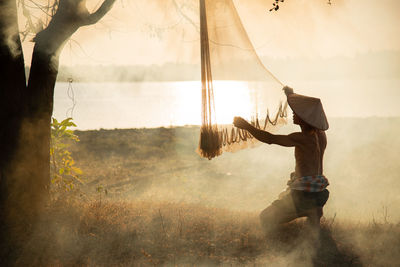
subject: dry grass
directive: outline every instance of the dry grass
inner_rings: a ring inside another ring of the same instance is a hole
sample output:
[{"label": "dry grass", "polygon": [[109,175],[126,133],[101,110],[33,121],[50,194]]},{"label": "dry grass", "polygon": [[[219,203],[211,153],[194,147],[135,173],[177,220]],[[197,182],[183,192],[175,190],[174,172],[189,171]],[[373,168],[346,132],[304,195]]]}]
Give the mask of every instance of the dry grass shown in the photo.
[{"label": "dry grass", "polygon": [[[82,190],[89,195],[95,193],[99,184],[108,190],[108,195],[125,200],[130,199],[134,200],[146,198],[150,200],[192,203],[198,203],[231,209],[260,211],[275,199],[280,191],[284,190],[290,173],[294,167],[293,149],[270,145],[262,145],[256,148],[239,151],[235,153],[225,153],[210,161],[200,157],[196,152],[199,140],[199,127],[178,127],[173,128],[139,129],[123,129],[75,132],[81,140],[77,145],[71,147],[72,153],[77,165],[83,170],[86,184]],[[336,213],[340,219],[361,220],[365,222],[372,221],[372,217],[381,218],[382,205],[388,207],[389,221],[394,223],[400,221],[400,199],[398,195],[400,166],[399,162],[400,138],[400,118],[368,118],[364,119],[330,119],[331,127],[328,132],[328,145],[324,161],[324,171],[330,181],[329,188],[331,195],[324,212],[331,216]],[[299,130],[288,126],[281,129],[288,132]]]},{"label": "dry grass", "polygon": [[260,228],[257,214],[231,211],[194,205],[165,203],[135,202],[102,202],[96,201],[87,203],[72,201],[60,201],[49,206],[34,236],[26,247],[28,251],[19,258],[18,265],[51,266],[138,266],[157,265],[180,266],[234,266],[243,265],[262,266],[267,264],[273,266],[358,266],[362,263],[372,266],[389,266],[399,261],[400,233],[400,225],[384,224],[357,225],[353,224],[342,225],[331,220],[324,221],[320,236],[316,236],[314,232],[301,220],[286,225],[273,236],[265,237]]},{"label": "dry grass", "polygon": [[[327,216],[338,213],[337,219],[324,219],[321,234],[317,237],[301,219],[286,225],[272,236],[265,237],[260,228],[258,213],[270,203],[285,186],[285,178],[293,167],[293,152],[279,147],[268,146],[245,150],[234,154],[226,153],[211,161],[201,158],[195,153],[198,143],[199,129],[191,127],[147,129],[108,130],[77,132],[82,142],[71,148],[75,159],[84,172],[86,183],[81,189],[86,198],[77,200],[63,198],[50,204],[37,227],[34,235],[26,245],[25,253],[20,256],[18,266],[150,266],[154,265],[181,266],[342,266],[394,266],[400,262],[400,226],[397,222],[399,201],[397,187],[399,168],[397,151],[400,146],[397,136],[400,129],[392,120],[371,119],[354,121],[350,120],[333,121],[325,166],[331,182],[331,196],[325,209]],[[389,213],[379,223],[371,219],[370,210],[381,205],[383,199],[390,199]],[[108,196],[95,191],[99,185],[108,190]],[[366,214],[361,223],[354,223],[354,219],[361,213]],[[342,215],[347,208],[353,220],[345,222],[350,217]],[[361,129],[361,136],[355,132],[354,128]]]}]

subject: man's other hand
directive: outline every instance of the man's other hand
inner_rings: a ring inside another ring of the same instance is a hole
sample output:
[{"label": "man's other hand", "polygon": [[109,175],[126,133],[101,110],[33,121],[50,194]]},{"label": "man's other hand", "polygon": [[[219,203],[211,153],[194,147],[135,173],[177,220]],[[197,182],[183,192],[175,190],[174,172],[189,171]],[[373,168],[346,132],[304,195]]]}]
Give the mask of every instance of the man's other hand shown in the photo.
[{"label": "man's other hand", "polygon": [[234,121],[233,122],[234,126],[239,127],[237,128],[245,129],[247,130],[251,125],[245,120],[241,117],[234,117]]}]

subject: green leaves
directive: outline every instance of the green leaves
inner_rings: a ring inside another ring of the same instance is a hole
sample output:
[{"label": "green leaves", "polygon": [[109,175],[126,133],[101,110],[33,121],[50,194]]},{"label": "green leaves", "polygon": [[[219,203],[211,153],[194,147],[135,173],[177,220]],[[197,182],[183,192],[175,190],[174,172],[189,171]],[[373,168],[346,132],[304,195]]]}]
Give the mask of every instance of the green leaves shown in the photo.
[{"label": "green leaves", "polygon": [[79,141],[78,136],[74,134],[74,130],[68,129],[71,127],[76,127],[76,123],[72,122],[72,118],[67,118],[60,122],[56,119],[52,117],[51,130],[51,146],[50,150],[51,178],[52,191],[58,192],[62,191],[67,192],[75,189],[77,185],[83,184],[81,177],[83,173],[81,169],[75,166],[75,162],[68,148],[74,143]]},{"label": "green leaves", "polygon": [[54,118],[52,118],[51,131],[52,138],[63,138],[70,139],[75,141],[79,141],[78,135],[77,137],[72,130],[68,129],[68,127],[76,127],[76,124],[72,122],[72,118],[68,118],[63,120],[64,121],[59,122]]}]

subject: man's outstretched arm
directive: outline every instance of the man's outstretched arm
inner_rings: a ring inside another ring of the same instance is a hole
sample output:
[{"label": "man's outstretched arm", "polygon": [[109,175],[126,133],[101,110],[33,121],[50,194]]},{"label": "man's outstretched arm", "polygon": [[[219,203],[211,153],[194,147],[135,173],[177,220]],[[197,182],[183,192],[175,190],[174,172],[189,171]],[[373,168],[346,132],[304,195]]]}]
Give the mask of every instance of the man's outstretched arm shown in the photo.
[{"label": "man's outstretched arm", "polygon": [[244,129],[248,131],[258,140],[265,143],[270,144],[275,144],[287,147],[292,147],[300,144],[301,142],[301,133],[294,133],[287,135],[275,135],[268,132],[256,128],[241,117],[235,117],[234,120],[234,125],[239,128]]}]

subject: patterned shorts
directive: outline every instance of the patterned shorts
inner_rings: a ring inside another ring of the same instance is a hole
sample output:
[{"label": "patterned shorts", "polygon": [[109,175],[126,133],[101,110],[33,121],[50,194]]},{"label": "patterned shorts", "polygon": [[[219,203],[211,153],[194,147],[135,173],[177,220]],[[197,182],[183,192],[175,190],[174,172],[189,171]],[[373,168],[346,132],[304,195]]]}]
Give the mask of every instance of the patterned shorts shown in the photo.
[{"label": "patterned shorts", "polygon": [[303,212],[313,208],[319,207],[323,207],[327,201],[329,197],[329,190],[325,189],[320,192],[306,192],[298,190],[288,190],[280,194],[279,199],[275,201],[271,204],[278,208],[281,212],[286,213],[284,212],[290,213],[295,212],[298,214],[302,214]]}]

